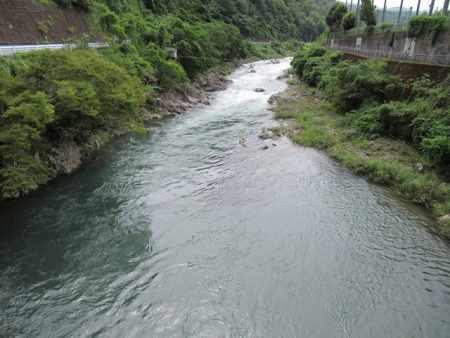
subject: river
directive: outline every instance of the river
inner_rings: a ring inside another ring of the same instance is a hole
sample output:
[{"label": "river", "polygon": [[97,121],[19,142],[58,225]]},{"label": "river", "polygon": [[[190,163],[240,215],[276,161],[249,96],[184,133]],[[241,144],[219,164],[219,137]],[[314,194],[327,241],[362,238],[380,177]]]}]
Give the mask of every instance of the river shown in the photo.
[{"label": "river", "polygon": [[[212,94],[210,106],[201,106],[175,118],[151,124],[149,136],[130,136],[115,141],[74,175],[57,180],[32,196],[0,205],[0,337],[406,337],[450,337],[450,246],[433,234],[433,220],[421,209],[398,199],[385,188],[374,185],[348,171],[316,150],[295,146],[286,138],[265,141],[258,138],[261,128],[276,125],[266,103],[269,96],[285,89],[286,84],[275,79],[288,65],[289,59],[278,64],[263,61],[253,64],[257,73],[251,73],[248,65],[237,69],[230,78],[234,81],[227,91]],[[263,87],[267,92],[255,93],[256,87]],[[242,138],[246,138],[247,148],[238,143]]]}]

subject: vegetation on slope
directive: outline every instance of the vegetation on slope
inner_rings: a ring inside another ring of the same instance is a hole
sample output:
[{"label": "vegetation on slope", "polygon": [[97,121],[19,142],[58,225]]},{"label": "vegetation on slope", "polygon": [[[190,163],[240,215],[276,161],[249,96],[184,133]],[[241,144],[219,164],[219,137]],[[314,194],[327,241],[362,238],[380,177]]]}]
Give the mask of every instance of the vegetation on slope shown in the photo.
[{"label": "vegetation on slope", "polygon": [[238,28],[245,37],[263,38],[281,40],[293,39],[306,40],[314,40],[325,28],[324,15],[335,0],[201,0],[133,0],[129,1],[117,0],[53,0],[58,4],[66,7],[70,6],[88,11],[100,3],[105,3],[115,14],[126,13],[145,13],[145,16],[150,12],[159,16],[175,15],[181,19],[192,22],[196,20],[206,22],[219,21],[233,25]]},{"label": "vegetation on slope", "polygon": [[300,132],[291,136],[298,143],[323,149],[358,173],[365,174],[376,182],[393,186],[403,197],[432,209],[441,220],[443,233],[450,237],[450,176],[450,77],[441,83],[434,83],[427,77],[414,81],[406,81],[388,73],[385,62],[369,60],[354,63],[343,59],[342,54],[329,51],[320,46],[309,45],[294,58],[293,66],[297,74],[309,88],[303,86],[296,89],[304,93],[304,97],[299,101],[285,101],[280,103],[278,115],[283,118],[294,118],[299,122]]},{"label": "vegetation on slope", "polygon": [[[42,51],[0,59],[0,199],[24,195],[55,177],[59,172],[71,171],[61,167],[61,162],[70,162],[70,151],[79,157],[86,156],[112,136],[128,131],[143,131],[143,120],[153,108],[159,91],[169,90],[188,83],[200,74],[225,62],[247,58],[259,58],[280,56],[301,46],[296,40],[258,44],[246,39],[242,36],[275,39],[315,38],[324,28],[323,10],[332,0],[313,1],[309,0],[230,0],[226,1],[212,0],[205,1],[195,0],[53,0],[57,5],[68,8],[72,7],[85,12],[93,33],[104,36],[110,48],[95,51],[83,48],[83,42],[76,50]],[[168,59],[165,49],[170,44],[178,49],[178,60]],[[69,163],[67,167],[75,168],[77,164]],[[47,3],[51,0],[40,0]]]}]

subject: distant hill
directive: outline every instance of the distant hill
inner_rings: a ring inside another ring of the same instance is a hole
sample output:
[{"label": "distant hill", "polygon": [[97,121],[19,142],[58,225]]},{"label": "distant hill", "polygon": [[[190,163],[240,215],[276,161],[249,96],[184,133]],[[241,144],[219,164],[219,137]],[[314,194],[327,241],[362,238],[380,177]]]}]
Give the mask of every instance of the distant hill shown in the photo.
[{"label": "distant hill", "polygon": [[[386,10],[385,21],[385,23],[390,23],[397,24],[400,7],[391,7]],[[404,7],[402,11],[402,13],[400,21],[401,24],[405,24],[409,21],[410,15],[410,8],[408,7]],[[376,10],[377,14],[378,22],[382,21],[381,20],[383,8],[378,6]],[[415,16],[416,10],[416,8],[413,8],[411,12],[411,17]],[[356,5],[353,5],[353,12],[356,12]],[[420,14],[424,13],[426,11],[422,11]],[[350,6],[347,7],[350,9]]]}]

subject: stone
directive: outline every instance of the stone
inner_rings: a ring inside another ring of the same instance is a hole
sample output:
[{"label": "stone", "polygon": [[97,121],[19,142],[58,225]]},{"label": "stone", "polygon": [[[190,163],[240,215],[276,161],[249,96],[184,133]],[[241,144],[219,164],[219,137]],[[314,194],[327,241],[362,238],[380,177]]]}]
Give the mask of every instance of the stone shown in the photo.
[{"label": "stone", "polygon": [[265,89],[261,88],[257,88],[256,87],[255,92],[260,93],[265,92]]}]

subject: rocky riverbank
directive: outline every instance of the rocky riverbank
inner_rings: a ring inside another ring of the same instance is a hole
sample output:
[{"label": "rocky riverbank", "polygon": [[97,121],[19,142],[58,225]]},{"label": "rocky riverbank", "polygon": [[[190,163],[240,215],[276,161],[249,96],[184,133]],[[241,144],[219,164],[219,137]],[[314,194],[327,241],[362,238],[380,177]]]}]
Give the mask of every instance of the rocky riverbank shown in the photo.
[{"label": "rocky riverbank", "polygon": [[[207,93],[218,91],[225,90],[231,82],[227,77],[229,73],[224,70],[214,70],[198,77],[193,83],[181,86],[175,89],[159,93],[154,105],[142,113],[142,121],[147,122],[184,113],[189,109],[201,104],[210,105],[209,98]],[[66,137],[69,140],[55,146],[51,150],[45,157],[46,161],[55,172],[55,176],[68,175],[75,171],[94,154],[113,138],[118,137],[130,131],[128,130],[113,130],[92,136],[86,143],[79,145],[72,141],[70,137]],[[2,196],[5,198],[15,198],[20,196]]]}]

